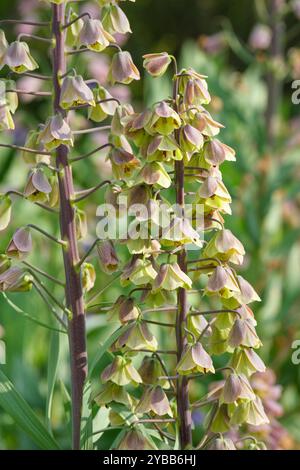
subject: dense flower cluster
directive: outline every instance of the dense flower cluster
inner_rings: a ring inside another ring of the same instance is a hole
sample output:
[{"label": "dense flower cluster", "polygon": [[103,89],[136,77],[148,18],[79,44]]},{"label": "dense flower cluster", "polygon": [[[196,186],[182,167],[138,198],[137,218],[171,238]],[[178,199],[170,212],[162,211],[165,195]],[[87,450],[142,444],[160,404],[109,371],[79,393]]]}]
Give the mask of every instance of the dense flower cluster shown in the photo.
[{"label": "dense flower cluster", "polygon": [[[205,433],[199,447],[234,449],[234,443],[222,435],[233,427],[243,425],[259,426],[269,423],[261,399],[251,381],[251,375],[264,372],[265,366],[256,351],[262,345],[255,330],[256,322],[249,304],[261,300],[250,284],[236,272],[236,267],[242,264],[245,253],[243,245],[224,225],[223,215],[230,214],[231,197],[222,179],[221,166],[225,161],[235,161],[235,151],[216,138],[223,126],[212,118],[206,107],[211,99],[205,76],[192,69],[178,71],[175,58],[165,52],[144,55],[144,68],[154,77],[161,77],[174,63],[173,96],[155,104],[141,113],[136,113],[130,105],[120,105],[101,84],[88,82],[74,70],[61,77],[60,112],[49,117],[39,128],[29,133],[23,152],[24,160],[33,166],[21,196],[48,209],[59,208],[57,169],[52,164],[52,151],[63,146],[70,150],[74,144],[74,135],[67,116],[68,111],[86,108],[90,120],[100,122],[111,117],[108,159],[111,164],[113,177],[106,192],[106,201],[122,212],[119,202],[121,196],[126,196],[131,205],[141,204],[148,210],[130,219],[126,242],[131,259],[122,267],[112,240],[98,240],[97,251],[101,266],[106,273],[120,272],[120,280],[126,294],[120,296],[108,310],[107,319],[120,324],[110,345],[111,361],[101,373],[102,389],[93,399],[99,407],[108,406],[111,426],[124,427],[113,446],[122,449],[155,449],[159,440],[164,440],[163,448],[172,448],[180,423],[178,388],[184,380],[218,372],[215,363],[216,356],[230,357],[226,370],[226,381],[215,388],[203,399],[210,407]],[[109,75],[111,83],[128,84],[141,77],[129,53],[120,49],[113,38],[116,33],[130,33],[130,25],[120,6],[121,1],[99,0],[101,20],[69,12],[66,37],[66,44],[71,54],[86,49],[99,53],[112,46],[117,49],[112,58]],[[36,282],[21,264],[32,250],[31,226],[17,230],[1,258],[0,291],[28,291]],[[8,66],[12,72],[20,74],[35,70],[37,65],[26,43],[19,41],[9,44],[0,30],[0,67]],[[0,107],[0,129],[14,129],[12,116],[18,105],[14,82],[3,80]],[[83,292],[89,292],[95,284],[95,271],[92,263],[80,263]],[[10,222],[11,200],[9,194],[0,195],[0,229],[4,230]],[[86,215],[75,206],[76,232],[78,240],[86,235]],[[178,314],[183,308],[182,295],[186,296],[188,309],[184,318]],[[176,334],[184,337],[182,351],[177,351]],[[155,320],[155,315],[164,313],[169,322]],[[196,223],[198,207],[202,209],[202,223]],[[137,228],[146,236],[132,237]],[[173,350],[163,350],[165,344],[174,344]],[[47,3],[63,4],[64,0],[52,0]],[[189,407],[203,406],[201,399]],[[65,241],[55,240],[64,247]]]}]

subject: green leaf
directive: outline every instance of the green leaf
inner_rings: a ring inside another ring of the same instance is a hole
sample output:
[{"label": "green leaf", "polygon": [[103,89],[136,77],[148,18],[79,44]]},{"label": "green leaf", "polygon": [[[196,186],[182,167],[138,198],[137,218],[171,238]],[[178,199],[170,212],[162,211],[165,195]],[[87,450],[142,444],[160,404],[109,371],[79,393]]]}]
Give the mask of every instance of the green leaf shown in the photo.
[{"label": "green leaf", "polygon": [[44,328],[60,333],[67,334],[67,331],[61,330],[46,324],[42,322],[34,317],[33,317],[28,313],[23,310],[9,299],[6,294],[2,292],[2,294],[6,301],[14,311],[20,314],[25,318],[31,321]]},{"label": "green leaf", "polygon": [[46,414],[47,424],[49,432],[51,432],[51,413],[52,409],[53,395],[56,379],[58,366],[60,346],[60,340],[58,332],[52,332],[51,335],[49,350],[48,368],[47,375],[47,382],[48,388],[47,392],[46,409]]},{"label": "green leaf", "polygon": [[4,373],[0,369],[0,405],[13,419],[18,426],[25,432],[27,436],[31,438],[40,449],[45,450],[59,450],[59,446],[55,439],[51,436],[45,426],[40,421],[26,401],[24,400]]}]

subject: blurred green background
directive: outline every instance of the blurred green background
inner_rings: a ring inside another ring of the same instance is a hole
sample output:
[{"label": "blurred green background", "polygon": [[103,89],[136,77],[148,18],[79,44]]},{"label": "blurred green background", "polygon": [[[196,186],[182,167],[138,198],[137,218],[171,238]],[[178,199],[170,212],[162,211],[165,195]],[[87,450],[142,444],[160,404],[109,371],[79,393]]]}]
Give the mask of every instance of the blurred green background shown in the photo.
[{"label": "blurred green background", "polygon": [[[165,50],[176,55],[182,67],[191,67],[208,76],[208,82],[213,98],[210,110],[215,118],[226,125],[219,138],[237,150],[237,162],[224,165],[224,181],[233,198],[233,215],[226,220],[227,227],[243,242],[248,255],[241,272],[254,286],[263,300],[254,309],[259,325],[258,332],[263,342],[262,355],[268,367],[273,369],[282,388],[281,402],[284,412],[279,420],[289,433],[283,448],[297,448],[300,441],[300,367],[292,363],[292,342],[300,337],[300,168],[299,164],[300,126],[299,106],[291,104],[292,81],[300,77],[300,11],[299,2],[278,1],[280,15],[271,21],[264,0],[137,0],[136,3],[123,2],[133,30],[132,38],[120,38],[141,70],[143,53]],[[0,294],[0,334],[6,345],[6,365],[0,366],[41,418],[45,415],[47,391],[47,374],[51,333],[35,324],[13,309]],[[61,340],[59,369],[52,414],[52,424],[61,445],[67,448],[70,442],[65,422],[69,412],[66,392],[60,383],[68,384],[68,348],[65,340]],[[119,86],[112,91],[122,99],[130,100],[137,109],[170,95],[170,77],[153,80],[145,76],[144,80],[127,89]],[[43,122],[49,113],[49,103],[43,100],[22,101],[14,134],[1,133],[1,141],[23,144],[28,130]],[[5,192],[9,188],[23,189],[29,169],[18,153],[0,149],[0,191]],[[0,4],[0,18],[47,19],[49,15],[48,7],[35,0],[2,0]],[[15,200],[13,210],[14,228],[30,221],[59,234],[55,216],[45,214],[25,201]],[[103,159],[95,157],[76,166],[74,173],[77,189],[86,189],[106,178],[110,170]],[[9,416],[0,409],[0,449],[26,449],[35,447]],[[60,278],[64,278],[59,251],[49,250],[49,243],[38,236],[34,240],[34,251],[30,262]],[[10,294],[9,298],[26,312],[49,325],[53,320],[36,293],[28,294]],[[109,330],[102,315],[90,315],[87,320],[90,354],[94,354],[100,341],[107,337]],[[77,56],[74,66],[88,79],[95,75],[103,81],[107,73],[107,60],[93,56],[92,64],[88,65],[87,59]],[[98,193],[87,208],[89,219],[89,235],[81,244],[83,250],[95,237],[95,211],[104,194]],[[49,61],[44,45],[32,42],[31,48],[45,74],[49,73]],[[75,153],[79,155],[102,143],[104,136],[81,137]],[[102,300],[114,301],[120,293],[117,283],[102,295]],[[4,251],[12,231],[0,232],[0,252]],[[23,29],[7,27],[7,36],[10,40]],[[98,286],[104,286],[110,278],[98,271]],[[85,115],[79,113],[76,122],[78,128],[86,126]],[[26,80],[19,87],[38,87],[40,83]],[[90,10],[94,12],[95,4],[86,2]]]}]

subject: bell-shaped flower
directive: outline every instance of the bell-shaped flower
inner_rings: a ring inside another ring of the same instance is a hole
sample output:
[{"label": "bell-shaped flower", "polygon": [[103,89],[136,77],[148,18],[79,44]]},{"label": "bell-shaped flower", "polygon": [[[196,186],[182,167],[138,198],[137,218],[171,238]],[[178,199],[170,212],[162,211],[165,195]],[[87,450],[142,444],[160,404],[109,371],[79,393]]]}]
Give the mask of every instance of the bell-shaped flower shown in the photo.
[{"label": "bell-shaped flower", "polygon": [[168,379],[160,379],[160,377],[164,377],[165,373],[161,364],[157,357],[153,356],[149,357],[150,356],[145,356],[140,367],[138,371],[142,379],[144,384],[149,385],[158,385],[166,389],[170,389],[170,383]]},{"label": "bell-shaped flower", "polygon": [[3,30],[0,30],[0,71],[4,65],[4,64],[3,60],[6,53],[8,47],[8,43],[4,32]]},{"label": "bell-shaped flower", "polygon": [[19,228],[14,234],[6,249],[6,253],[9,257],[14,258],[22,259],[28,255],[32,249],[32,240],[29,228]]},{"label": "bell-shaped flower", "polygon": [[20,74],[28,71],[32,71],[39,67],[38,65],[31,55],[27,43],[19,41],[15,41],[9,45],[4,56],[3,60],[3,64],[8,66],[13,71]]},{"label": "bell-shaped flower", "polygon": [[95,396],[94,399],[95,402],[99,407],[106,406],[112,403],[119,403],[126,406],[130,408],[132,407],[132,399],[129,393],[125,389],[125,387],[122,387],[113,383],[108,382],[104,386],[100,393]]},{"label": "bell-shaped flower", "polygon": [[207,450],[216,451],[232,451],[237,450],[235,446],[233,441],[229,438],[225,438],[221,435],[222,436],[218,438],[213,440],[211,444],[209,446]]},{"label": "bell-shaped flower", "polygon": [[211,239],[205,247],[203,251],[203,257],[212,258],[216,258],[224,262],[230,262],[238,265],[242,264],[245,253],[244,248],[241,242],[233,235],[231,231],[227,229],[223,229],[218,231]]},{"label": "bell-shaped flower", "polygon": [[146,130],[151,134],[161,134],[166,136],[170,134],[175,130],[179,128],[181,124],[181,120],[179,116],[176,111],[169,106],[165,101],[161,101],[161,102],[155,105],[150,118],[146,126]]},{"label": "bell-shaped flower", "polygon": [[138,174],[136,182],[138,184],[142,182],[146,183],[148,185],[155,186],[161,188],[170,188],[172,181],[168,173],[161,162],[150,162],[145,164]]},{"label": "bell-shaped flower", "polygon": [[146,69],[148,73],[154,77],[161,77],[166,71],[169,65],[172,61],[171,57],[170,56],[167,52],[163,52],[161,53],[155,53],[147,54],[143,55],[144,62],[143,63],[144,68]]},{"label": "bell-shaped flower", "polygon": [[115,114],[117,107],[117,102],[113,100],[112,96],[105,88],[101,86],[97,86],[93,91],[94,96],[96,105],[94,107],[90,107],[88,111],[88,118],[96,122],[101,122],[107,118],[107,116],[112,116]]},{"label": "bell-shaped flower", "polygon": [[97,249],[99,262],[102,269],[105,273],[110,274],[114,273],[118,269],[119,265],[119,261],[113,242],[109,240],[105,240],[97,242]]},{"label": "bell-shaped flower", "polygon": [[107,366],[104,370],[101,375],[101,380],[105,383],[109,381],[114,383],[120,386],[124,386],[130,384],[137,386],[139,384],[143,382],[139,374],[132,364],[131,359],[123,357],[124,356],[116,355],[112,363]]},{"label": "bell-shaped flower", "polygon": [[96,272],[94,266],[90,263],[83,263],[81,273],[82,271],[82,284],[84,293],[86,293],[93,289],[94,286],[96,281]]},{"label": "bell-shaped flower", "polygon": [[110,69],[109,74],[109,79],[113,85],[116,82],[124,84],[128,84],[135,80],[140,80],[140,75],[139,71],[133,62],[131,55],[128,51],[121,51],[116,53],[115,53],[112,60]]},{"label": "bell-shaped flower", "polygon": [[176,367],[177,372],[181,375],[188,375],[196,373],[201,373],[205,374],[209,372],[214,373],[215,371],[212,360],[208,353],[204,349],[200,342],[198,342],[192,345],[187,345],[183,353],[179,362]]},{"label": "bell-shaped flower", "polygon": [[[51,156],[49,155],[45,155],[36,153],[28,152],[25,149],[22,153],[22,157],[27,164],[34,165],[41,163],[44,163],[48,165],[50,164]],[[31,130],[28,134],[24,146],[30,149],[43,152],[44,150],[42,143],[40,141],[40,132],[35,130]]]},{"label": "bell-shaped flower", "polygon": [[243,374],[248,377],[252,375],[253,373],[258,372],[265,372],[266,368],[263,362],[254,350],[250,348],[239,348],[235,350],[230,363],[231,367],[239,374]]},{"label": "bell-shaped flower", "polygon": [[238,404],[242,401],[251,401],[255,400],[256,396],[247,378],[243,374],[239,375],[235,373],[230,373],[226,379],[223,387],[221,393],[219,400],[220,403],[230,404],[235,402]]},{"label": "bell-shaped flower", "polygon": [[240,292],[238,283],[231,269],[220,266],[217,266],[213,272],[210,276],[208,282],[206,286],[205,291],[208,295],[216,295],[216,294],[225,299],[231,298],[235,295]]},{"label": "bell-shaped flower", "polygon": [[174,417],[166,394],[162,388],[158,385],[155,386],[146,388],[135,409],[135,414],[149,414],[147,413],[153,414],[159,416],[169,415],[170,417]]},{"label": "bell-shaped flower", "polygon": [[29,175],[24,191],[24,196],[32,201],[44,202],[48,200],[48,197],[52,190],[52,188],[43,170],[39,169],[34,169]]},{"label": "bell-shaped flower", "polygon": [[138,146],[141,148],[141,152],[144,157],[145,150],[144,150],[147,146],[149,142],[150,136],[145,129],[148,122],[151,116],[151,112],[148,108],[141,113],[134,113],[125,115],[122,119],[122,124],[125,129],[126,136],[131,140]]},{"label": "bell-shaped flower", "polygon": [[244,304],[246,305],[252,302],[257,301],[261,301],[261,299],[253,288],[242,276],[238,275],[237,278],[240,290],[240,294],[236,296],[236,298],[239,302],[240,304]]},{"label": "bell-shaped flower", "polygon": [[146,259],[138,258],[132,258],[130,262],[124,267],[123,273],[121,277],[121,281],[122,285],[126,285],[130,282],[136,285],[141,285],[145,284],[152,283],[155,278],[156,278],[157,274],[150,260]]},{"label": "bell-shaped flower", "polygon": [[252,322],[246,319],[237,318],[230,332],[228,340],[229,345],[234,348],[241,346],[258,349],[262,344],[256,332]]},{"label": "bell-shaped flower", "polygon": [[135,170],[140,167],[140,161],[136,158],[132,152],[131,147],[129,151],[123,148],[119,147],[120,148],[113,148],[110,153],[108,157],[111,163],[112,167],[113,174],[116,179],[123,179],[130,178]]},{"label": "bell-shaped flower", "polygon": [[187,113],[190,118],[190,124],[203,134],[203,136],[210,138],[214,137],[219,134],[220,130],[225,127],[222,124],[214,120],[208,111],[204,108],[200,107],[199,110],[193,108]]},{"label": "bell-shaped flower", "polygon": [[191,224],[187,218],[183,218],[175,216],[171,221],[170,224],[163,229],[161,239],[166,245],[177,245],[194,244],[199,247],[202,247],[203,243],[199,235],[196,230],[194,230]]},{"label": "bell-shaped flower", "polygon": [[211,99],[208,89],[207,83],[205,79],[206,77],[196,72],[192,69],[184,69],[180,72],[179,85],[179,91],[183,98],[184,103],[187,108],[199,106],[210,103]]},{"label": "bell-shaped flower", "polygon": [[208,322],[204,316],[205,315],[189,315],[187,321],[187,328],[190,332],[196,334],[194,335],[198,336],[203,333],[205,334],[203,335],[209,336],[211,333],[211,327],[210,327]]},{"label": "bell-shaped flower", "polygon": [[49,207],[54,208],[59,206],[59,185],[58,180],[56,175],[51,175],[49,178],[49,183],[51,187],[51,191],[49,195],[48,196],[48,203],[47,203]]},{"label": "bell-shaped flower", "polygon": [[163,289],[169,291],[175,290],[179,288],[190,289],[192,288],[192,280],[182,271],[177,263],[173,263],[169,264],[166,263],[161,265],[158,273],[154,281],[153,286],[153,291],[159,290]]},{"label": "bell-shaped flower", "polygon": [[180,130],[180,146],[182,151],[189,154],[192,154],[193,152],[200,151],[203,146],[204,142],[204,138],[201,132],[191,125],[189,124],[185,124]]},{"label": "bell-shaped flower", "polygon": [[82,18],[78,18],[78,14],[76,13],[70,8],[69,10],[68,17],[68,21],[70,22],[74,21],[66,30],[66,36],[65,41],[67,46],[70,48],[78,47],[79,44],[80,32],[84,24],[84,20]]},{"label": "bell-shaped flower", "polygon": [[139,308],[135,303],[134,298],[128,298],[122,294],[116,301],[111,308],[108,313],[108,319],[111,321],[120,321],[123,325],[131,321],[137,320],[140,316],[141,312]]},{"label": "bell-shaped flower", "polygon": [[136,451],[155,450],[156,448],[152,441],[150,442],[147,438],[144,433],[136,429],[132,429],[125,433],[125,434],[118,446],[117,450],[132,450]]},{"label": "bell-shaped flower", "polygon": [[26,274],[23,270],[16,266],[13,266],[0,274],[0,292],[29,292],[32,288],[32,277]]},{"label": "bell-shaped flower", "polygon": [[218,166],[224,162],[225,160],[230,161],[236,161],[235,155],[235,151],[230,147],[216,139],[213,140],[210,140],[206,142],[204,146],[203,153],[204,158],[207,163],[214,166],[214,165]]},{"label": "bell-shaped flower", "polygon": [[182,160],[183,156],[182,152],[175,139],[171,136],[156,135],[156,136],[151,137],[149,142],[146,148],[146,156],[148,161],[154,161],[169,162],[173,160]]},{"label": "bell-shaped flower", "polygon": [[84,46],[93,51],[100,52],[104,50],[111,43],[115,42],[114,38],[106,31],[104,29],[100,20],[96,19],[89,18],[85,20],[79,36],[79,45]]},{"label": "bell-shaped flower", "polygon": [[0,194],[0,232],[6,229],[10,222],[11,218],[11,209],[12,203],[10,197],[4,194]]},{"label": "bell-shaped flower", "polygon": [[43,129],[40,134],[40,140],[44,145],[46,149],[50,151],[62,145],[69,146],[73,146],[73,137],[72,132],[66,120],[62,116],[61,114],[56,114],[48,119]]},{"label": "bell-shaped flower", "polygon": [[62,108],[67,109],[78,106],[82,105],[86,105],[95,106],[94,96],[92,91],[85,82],[81,76],[76,75],[74,76],[68,76],[63,79],[61,90],[60,104]]},{"label": "bell-shaped flower", "polygon": [[119,337],[112,345],[111,348],[112,352],[116,352],[121,351],[123,352],[132,351],[143,349],[148,350],[153,352],[157,350],[158,343],[156,339],[150,331],[146,323],[142,321],[138,321],[129,325],[128,329],[122,334]]},{"label": "bell-shaped flower", "polygon": [[261,426],[269,423],[269,420],[265,412],[261,399],[257,396],[256,396],[255,400],[251,401],[249,404],[249,413],[247,419],[247,424],[255,426]]},{"label": "bell-shaped flower", "polygon": [[231,210],[230,205],[231,201],[231,197],[226,188],[223,182],[220,178],[212,176],[208,176],[203,183],[200,188],[198,192],[199,198],[198,202],[204,205],[204,212],[209,213],[213,210],[219,210],[224,213],[231,214]]},{"label": "bell-shaped flower", "polygon": [[131,30],[129,22],[125,14],[119,6],[111,3],[107,7],[102,8],[102,23],[104,28],[112,34],[118,33],[123,34],[131,33]]}]

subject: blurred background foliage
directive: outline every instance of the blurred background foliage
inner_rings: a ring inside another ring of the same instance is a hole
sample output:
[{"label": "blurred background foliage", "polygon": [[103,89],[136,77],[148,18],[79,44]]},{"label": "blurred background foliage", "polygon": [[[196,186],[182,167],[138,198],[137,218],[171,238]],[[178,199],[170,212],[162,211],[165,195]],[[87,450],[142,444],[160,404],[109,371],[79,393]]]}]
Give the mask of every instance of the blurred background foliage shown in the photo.
[{"label": "blurred background foliage", "polygon": [[[263,344],[262,355],[268,367],[273,369],[282,388],[280,421],[289,433],[280,447],[298,448],[300,440],[300,366],[292,363],[292,342],[300,337],[300,195],[299,177],[300,124],[299,107],[292,104],[292,80],[300,78],[300,7],[298,1],[276,0],[281,14],[271,21],[263,0],[138,0],[134,3],[126,2],[124,9],[132,23],[133,35],[129,38],[120,38],[141,70],[142,54],[165,50],[176,55],[182,67],[191,67],[208,76],[208,82],[213,99],[210,110],[215,118],[226,125],[220,139],[237,150],[237,164],[224,166],[224,180],[233,198],[233,214],[225,223],[246,246],[247,258],[242,273],[254,286],[263,300],[255,309]],[[44,420],[47,404],[47,382],[51,333],[18,313],[0,296],[0,334],[6,345],[6,365],[1,367],[39,416]],[[66,428],[69,413],[68,390],[68,348],[65,338],[60,339],[60,358],[51,417],[53,429],[62,447],[69,448],[71,435]],[[170,76],[154,80],[146,77],[129,89],[115,86],[112,92],[123,100],[131,101],[137,109],[170,95]],[[49,113],[50,104],[43,100],[22,99],[15,133],[1,133],[1,141],[23,144],[28,130],[37,126]],[[23,188],[29,169],[17,152],[0,149],[0,189],[3,193],[9,188]],[[108,176],[111,172],[104,155],[98,155],[77,165],[74,170],[77,189],[89,188]],[[58,226],[54,217],[25,201],[15,200],[13,210],[14,227],[20,226],[29,220],[46,228],[52,233],[58,233]],[[0,5],[0,18],[16,17],[25,19],[46,18],[49,12],[36,0],[1,0]],[[35,446],[7,414],[0,410],[0,449],[27,449]],[[59,278],[64,276],[59,253],[49,247],[49,243],[37,236],[31,262]],[[49,325],[53,320],[38,296],[33,294],[10,294],[9,298],[26,312]],[[109,60],[104,56],[84,58],[82,54],[73,61],[77,70],[87,78],[94,76],[104,83]],[[100,342],[104,341],[111,330],[102,315],[87,315],[90,355],[94,355]],[[88,213],[89,231],[81,246],[83,252],[95,237],[96,207],[103,199],[104,192],[96,193],[90,205],[82,205]],[[105,141],[104,134],[80,138],[74,152],[79,156]],[[44,45],[33,43],[32,48],[45,75],[49,72],[49,64]],[[101,301],[114,301],[121,292],[116,282],[102,294]],[[4,250],[11,234],[10,230],[0,233],[0,252]],[[84,113],[79,113],[73,123],[79,128],[88,126]],[[19,87],[41,87],[37,81],[20,78]],[[97,289],[110,282],[110,278],[98,270]],[[11,39],[19,32],[20,28],[7,28],[7,36]],[[197,397],[201,392],[200,384],[194,392]],[[98,447],[106,448],[103,438]],[[274,34],[279,43],[274,48]],[[87,3],[91,12],[96,6]]]}]

